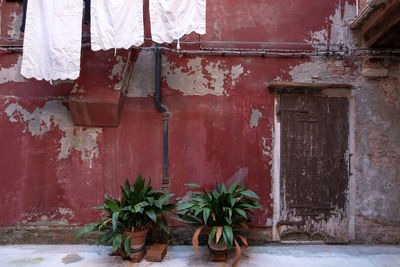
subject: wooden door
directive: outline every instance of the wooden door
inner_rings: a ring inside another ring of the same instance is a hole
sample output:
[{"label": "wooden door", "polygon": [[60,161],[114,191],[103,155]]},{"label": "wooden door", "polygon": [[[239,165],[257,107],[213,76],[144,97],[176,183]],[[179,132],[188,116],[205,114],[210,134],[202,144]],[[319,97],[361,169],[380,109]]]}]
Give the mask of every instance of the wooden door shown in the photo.
[{"label": "wooden door", "polygon": [[343,97],[331,97],[296,95],[280,95],[281,148],[280,190],[281,198],[281,218],[280,225],[285,226],[284,229],[292,229],[309,233],[326,233],[333,236],[346,239],[347,233],[346,205],[347,201],[348,177],[348,137],[349,133],[348,114],[348,99]]}]

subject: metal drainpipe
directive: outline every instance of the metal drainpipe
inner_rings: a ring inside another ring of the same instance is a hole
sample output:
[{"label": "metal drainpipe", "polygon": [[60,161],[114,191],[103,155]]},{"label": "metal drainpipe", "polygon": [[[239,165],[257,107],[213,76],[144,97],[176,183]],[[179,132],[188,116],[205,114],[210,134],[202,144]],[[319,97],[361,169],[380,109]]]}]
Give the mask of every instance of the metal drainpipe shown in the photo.
[{"label": "metal drainpipe", "polygon": [[155,70],[155,89],[154,100],[156,108],[163,116],[162,121],[163,119],[163,166],[162,189],[163,191],[168,192],[169,186],[169,155],[168,134],[168,130],[170,115],[166,106],[163,105],[161,101],[161,68],[162,52],[157,43],[155,50],[156,61]]}]

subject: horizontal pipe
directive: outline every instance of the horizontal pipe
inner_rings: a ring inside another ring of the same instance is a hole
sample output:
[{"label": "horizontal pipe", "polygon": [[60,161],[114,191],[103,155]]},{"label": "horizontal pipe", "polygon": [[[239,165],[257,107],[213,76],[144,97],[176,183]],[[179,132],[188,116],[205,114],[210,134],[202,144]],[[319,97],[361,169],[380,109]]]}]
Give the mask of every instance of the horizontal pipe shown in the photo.
[{"label": "horizontal pipe", "polygon": [[[290,57],[333,56],[354,56],[373,55],[396,56],[400,56],[400,49],[350,49],[345,51],[327,50],[314,50],[306,49],[302,50],[298,49],[297,50],[285,49],[234,49],[236,48],[225,50],[221,49],[193,50],[179,50],[167,47],[158,46],[158,49],[184,55],[193,55],[236,56],[275,56]],[[22,45],[7,45],[5,46],[0,46],[0,50],[7,51],[22,51],[23,49]],[[155,46],[148,47],[137,47],[137,49],[144,50],[155,50]],[[83,48],[90,48],[90,43],[81,44]]]},{"label": "horizontal pipe", "polygon": [[[182,44],[221,44],[228,45],[230,44],[235,45],[239,44],[254,45],[264,45],[266,46],[283,45],[308,46],[315,46],[319,45],[324,46],[344,46],[344,44],[340,44],[320,43],[309,43],[289,42],[263,42],[243,41],[210,41],[206,40],[196,41],[180,41],[182,40],[178,41]],[[146,41],[153,41],[152,38],[145,38]],[[177,41],[176,40],[171,43],[177,43]]]}]

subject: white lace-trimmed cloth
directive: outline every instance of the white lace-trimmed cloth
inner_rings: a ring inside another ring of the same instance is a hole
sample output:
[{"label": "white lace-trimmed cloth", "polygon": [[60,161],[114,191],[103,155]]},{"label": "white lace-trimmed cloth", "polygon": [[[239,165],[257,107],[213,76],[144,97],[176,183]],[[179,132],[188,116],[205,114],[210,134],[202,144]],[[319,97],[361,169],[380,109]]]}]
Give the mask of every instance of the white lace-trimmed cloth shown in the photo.
[{"label": "white lace-trimmed cloth", "polygon": [[123,48],[127,49],[133,46],[140,46],[144,41],[143,3],[143,0],[91,0],[91,48],[93,51]]},{"label": "white lace-trimmed cloth", "polygon": [[21,70],[21,74],[27,78],[35,78],[39,80],[44,79],[50,81],[60,79],[76,79],[79,77],[80,69],[82,30],[83,0],[64,0],[60,1],[50,0],[34,0],[28,2],[26,18],[26,24],[24,36],[22,65]]},{"label": "white lace-trimmed cloth", "polygon": [[152,41],[159,43],[170,43],[178,39],[178,50],[179,48],[179,40],[181,37],[194,31],[199,34],[206,34],[206,0],[150,0],[149,6],[151,25]]}]

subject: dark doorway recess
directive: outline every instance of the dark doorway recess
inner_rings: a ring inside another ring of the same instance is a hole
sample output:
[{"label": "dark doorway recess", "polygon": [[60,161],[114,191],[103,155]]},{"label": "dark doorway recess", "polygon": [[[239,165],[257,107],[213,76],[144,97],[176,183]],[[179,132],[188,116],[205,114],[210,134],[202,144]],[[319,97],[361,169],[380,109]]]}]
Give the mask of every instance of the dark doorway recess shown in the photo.
[{"label": "dark doorway recess", "polygon": [[332,97],[313,95],[297,95],[281,94],[278,113],[281,125],[280,176],[281,219],[280,224],[286,231],[291,230],[310,234],[325,233],[326,228],[339,228],[330,233],[347,232],[346,210],[349,170],[348,138],[349,134],[349,102],[347,97]]}]

